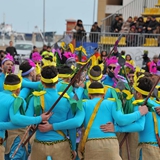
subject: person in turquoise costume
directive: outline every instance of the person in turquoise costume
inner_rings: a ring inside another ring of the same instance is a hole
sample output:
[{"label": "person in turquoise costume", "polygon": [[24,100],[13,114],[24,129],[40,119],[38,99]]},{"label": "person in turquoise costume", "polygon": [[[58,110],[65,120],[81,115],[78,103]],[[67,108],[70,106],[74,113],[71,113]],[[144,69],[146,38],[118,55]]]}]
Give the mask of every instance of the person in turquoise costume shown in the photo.
[{"label": "person in turquoise costume", "polygon": [[5,90],[3,88],[3,84],[5,79],[5,75],[8,74],[15,72],[14,71],[14,61],[13,57],[9,54],[7,54],[1,63],[2,67],[2,73],[0,73],[0,91],[1,91]]},{"label": "person in turquoise costume", "polygon": [[[59,81],[56,86],[56,87],[58,91],[59,92],[63,92],[68,85],[71,81],[71,80],[74,75],[75,74],[73,69],[72,69],[68,66],[63,66],[58,69],[59,75],[58,73]],[[82,81],[80,81],[76,86],[75,88],[73,85],[68,89],[67,93],[70,97],[71,98],[78,99],[78,100],[82,99],[82,95],[84,90],[84,85]]]},{"label": "person in turquoise costume", "polygon": [[[137,148],[136,159],[137,160],[145,160],[153,158],[153,159],[158,160],[160,159],[159,148],[159,139],[160,133],[159,135],[160,122],[160,118],[158,114],[156,112],[156,108],[160,107],[159,106],[159,104],[154,101],[150,99],[147,102],[148,111],[150,111],[147,114],[137,121],[129,125],[121,127],[116,124],[115,123],[115,128],[112,123],[105,125],[104,126],[104,131],[111,132],[115,131],[116,132],[138,132],[139,134],[139,144]],[[145,99],[149,93],[152,88],[153,83],[152,82],[149,78],[145,77],[141,77],[138,81],[134,86],[134,88],[136,91],[137,101],[136,99],[133,103],[135,106],[135,110],[137,110],[138,106],[142,105]],[[110,127],[113,126],[114,128]],[[107,128],[109,127],[110,129]]]},{"label": "person in turquoise costume", "polygon": [[[70,144],[66,138],[67,134],[67,130],[66,130],[62,128],[61,131],[54,131],[53,128],[52,124],[57,122],[62,122],[68,119],[73,117],[73,112],[69,102],[68,101],[69,96],[66,94],[58,103],[53,110],[54,114],[51,117],[48,122],[44,122],[44,124],[40,125],[44,132],[37,130],[31,153],[31,160],[40,159],[38,160],[43,160],[47,158],[47,156],[49,156],[54,160],[54,159],[59,160],[63,159],[67,160],[71,160],[72,158],[71,156],[74,152],[76,148],[76,130],[74,129],[68,130],[69,137],[72,145],[70,148]],[[59,97],[60,96],[57,91],[56,86],[56,85],[58,81],[58,73],[55,67],[53,66],[46,66],[42,69],[41,74],[41,80],[44,87],[44,90],[39,92],[33,92],[33,96],[34,95],[31,99],[29,103],[28,109],[26,113],[30,115],[34,115],[35,114],[38,116],[40,113],[48,111]],[[78,121],[75,121],[77,128],[81,125]]]},{"label": "person in turquoise costume", "polygon": [[[116,136],[114,133],[109,134],[103,133],[100,129],[100,125],[107,121],[111,121],[115,120],[119,125],[123,126],[127,124],[129,124],[141,118],[144,113],[143,110],[144,110],[143,106],[137,113],[137,111],[131,114],[123,114],[121,110],[122,108],[121,106],[117,106],[117,103],[115,103],[115,99],[111,98],[107,99],[108,100],[103,100],[105,91],[103,86],[101,83],[97,82],[92,82],[89,87],[88,92],[90,99],[91,100],[86,100],[83,104],[84,109],[85,113],[84,126],[85,128],[89,127],[87,125],[91,116],[96,105],[97,104],[99,103],[100,107],[97,113],[94,121],[92,125],[90,125],[91,129],[90,127],[89,135],[87,135],[88,141],[86,142],[88,142],[93,139],[100,140],[104,138],[105,139],[112,138],[116,139]],[[92,148],[95,156],[88,155],[86,156],[91,156],[90,158],[86,157],[87,160],[90,159],[97,159],[97,155],[99,160],[100,159],[102,155],[104,159],[104,156],[106,154],[108,155],[111,150],[108,150],[108,153],[106,147],[104,147],[104,151],[100,151],[100,154],[98,153],[99,151],[95,146],[99,147],[97,146],[100,144],[93,144],[88,146],[92,147],[89,149],[91,152]],[[56,130],[60,130],[61,128],[70,129],[71,129],[69,125],[69,124],[73,124],[79,113],[76,113],[75,117],[66,121],[59,123],[54,123],[52,127]],[[117,139],[116,142],[112,143],[112,142],[110,143],[114,144],[113,151],[116,147],[117,152],[116,154],[116,158],[120,158],[118,154],[118,144]],[[115,155],[111,155],[113,156],[107,159],[111,159]],[[75,127],[76,126],[72,125],[71,127]],[[82,158],[82,155],[80,155],[80,158]],[[109,114],[106,116],[107,112]],[[87,149],[86,151],[85,149],[85,155],[86,153]],[[108,146],[112,146],[111,144]],[[103,152],[105,153],[103,154],[101,153]],[[113,154],[115,154],[115,151],[114,152]],[[79,121],[81,121],[80,118]],[[102,145],[101,148],[103,148]],[[83,137],[82,140],[83,142]]]},{"label": "person in turquoise costume", "polygon": [[120,72],[121,67],[118,63],[118,59],[114,56],[112,57],[111,57],[107,59],[106,60],[106,68],[107,66],[106,70],[106,74],[104,79],[103,77],[103,81],[102,81],[104,85],[107,85],[115,88],[117,84],[118,81],[120,80],[124,82],[124,83],[128,83],[127,82],[126,80],[123,76],[119,75],[119,70]]},{"label": "person in turquoise costume", "polygon": [[[5,131],[8,130],[19,128],[24,128],[28,125],[41,123],[40,122],[43,120],[47,120],[48,116],[43,115],[43,117],[35,117],[37,118],[31,117],[25,117],[25,116],[20,114],[20,113],[24,114],[24,111],[26,106],[25,102],[22,98],[18,97],[19,91],[20,93],[21,83],[21,77],[13,74],[10,74],[6,76],[4,83],[4,90],[1,92],[0,93],[1,97],[0,102],[2,106],[1,108],[0,106],[0,134],[1,148],[3,148],[3,153],[1,151],[0,154],[3,154],[3,156],[2,160],[4,159],[4,151],[3,142],[5,138]],[[12,152],[12,154],[5,157],[5,159],[10,159],[15,149],[13,149]],[[9,150],[10,152],[10,148],[7,148],[6,146],[5,151]],[[19,156],[19,152],[15,157],[15,159],[19,157],[16,156]],[[17,123],[20,122],[22,123]],[[7,140],[8,142],[8,137]]]},{"label": "person in turquoise costume", "polygon": [[[101,80],[103,76],[101,68],[99,65],[96,65],[94,66],[89,70],[88,75],[89,80],[87,80],[85,84],[85,88],[83,98],[85,99],[89,99],[88,94],[88,89],[89,85],[93,82],[97,82],[95,81],[101,82]],[[105,91],[105,97],[104,97],[105,99],[115,97],[117,97],[116,93],[113,87],[106,85],[104,85]]]},{"label": "person in turquoise costume", "polygon": [[[21,72],[22,70],[22,75],[24,83],[26,82],[24,81],[31,82],[36,80],[36,76],[35,67],[36,67],[33,61],[32,61],[28,59],[29,60],[25,60],[20,64],[19,69]],[[28,96],[29,98],[30,93],[31,95],[33,90],[29,89],[31,88],[23,87],[20,92],[20,95],[19,96],[25,99],[27,99]]]}]

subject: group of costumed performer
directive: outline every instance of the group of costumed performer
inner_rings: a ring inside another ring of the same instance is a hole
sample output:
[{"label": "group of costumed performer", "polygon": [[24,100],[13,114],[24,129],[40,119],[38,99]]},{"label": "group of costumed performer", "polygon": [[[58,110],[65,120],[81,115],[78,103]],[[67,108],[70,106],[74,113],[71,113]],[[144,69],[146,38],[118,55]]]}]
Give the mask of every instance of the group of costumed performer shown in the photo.
[{"label": "group of costumed performer", "polygon": [[[159,147],[159,133],[158,129],[160,124],[159,111],[159,104],[160,92],[158,83],[145,105],[144,101],[152,89],[155,82],[155,78],[159,80],[159,77],[145,72],[139,68],[127,63],[122,57],[118,58],[110,56],[106,57],[105,61],[102,61],[99,53],[95,52],[92,56],[87,59],[86,51],[82,46],[74,49],[73,45],[62,43],[61,47],[50,52],[45,51],[41,55],[37,52],[32,54],[32,58],[24,60],[20,65],[18,75],[14,74],[14,62],[12,57],[8,53],[2,62],[2,72],[0,76],[0,93],[1,97],[0,118],[0,159],[11,160],[18,159],[27,160],[28,156],[32,160],[38,159],[39,160],[63,160],[83,159],[86,160],[129,160],[147,160],[153,158],[156,160],[160,160]],[[26,141],[26,137],[32,133],[33,128],[38,125],[35,135],[30,140],[25,147],[20,145],[22,140]],[[46,114],[62,94],[64,94],[53,109],[51,113]],[[78,77],[65,93],[63,92],[73,80],[75,76]],[[79,71],[83,65],[87,66],[81,74]]]}]

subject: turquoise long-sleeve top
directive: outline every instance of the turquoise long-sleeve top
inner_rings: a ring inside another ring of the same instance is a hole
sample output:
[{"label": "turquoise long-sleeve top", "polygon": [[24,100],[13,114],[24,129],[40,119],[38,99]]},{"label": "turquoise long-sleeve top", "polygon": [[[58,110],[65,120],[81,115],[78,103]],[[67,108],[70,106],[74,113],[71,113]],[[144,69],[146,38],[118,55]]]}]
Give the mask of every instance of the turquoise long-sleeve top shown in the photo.
[{"label": "turquoise long-sleeve top", "polygon": [[4,85],[5,75],[4,73],[0,73],[0,91],[3,91],[4,90],[3,83]]},{"label": "turquoise long-sleeve top", "polygon": [[3,90],[5,91],[0,92],[0,98],[1,96],[0,101],[1,106],[0,109],[0,137],[3,138],[5,137],[5,130],[9,128],[10,129],[14,129],[14,125],[10,122],[9,123],[10,119],[9,114],[10,107],[14,101],[14,97],[12,96],[12,92],[7,91]]},{"label": "turquoise long-sleeve top", "polygon": [[26,81],[26,80],[24,77],[22,80],[22,88],[28,88],[36,90],[39,90],[39,88],[42,84],[40,81],[36,82]]},{"label": "turquoise long-sleeve top", "polygon": [[[21,91],[20,92],[19,96],[25,99],[28,97],[31,91],[31,89],[27,87],[22,87]],[[32,81],[31,81],[27,78],[23,78],[23,82],[25,85],[28,81],[28,83],[32,83]]]},{"label": "turquoise long-sleeve top", "polygon": [[[84,88],[80,87],[76,88],[72,88],[72,87],[73,86],[69,87],[73,89],[71,91],[69,88],[67,92],[71,99],[72,98],[73,98],[75,94],[77,95],[78,99],[82,99],[83,91],[84,93]],[[67,87],[69,83],[67,83],[63,81],[59,81],[56,86],[57,91],[59,92],[63,92],[66,87]]]},{"label": "turquoise long-sleeve top", "polygon": [[[122,127],[116,126],[115,129],[116,127],[116,132],[139,132],[139,142],[145,143],[146,142],[157,142],[155,134],[154,123],[152,112],[148,112],[147,114],[137,121],[132,124],[131,124],[127,126]],[[153,101],[149,99],[149,103],[152,103],[154,105],[153,110],[157,107],[159,107],[159,104],[158,104]],[[156,112],[156,116],[158,124],[158,128],[160,128],[160,117]],[[153,145],[158,147],[158,144],[151,144]],[[139,107],[135,107],[135,110],[139,109],[137,108]],[[160,133],[159,131],[159,135],[160,137]]]},{"label": "turquoise long-sleeve top", "polygon": [[[115,133],[105,133],[101,131],[100,126],[100,125],[105,124],[109,122],[113,122],[116,121],[116,123],[122,126],[128,124],[129,124],[137,120],[141,117],[141,115],[139,111],[137,111],[131,114],[126,115],[124,114],[119,110],[117,112],[117,107],[115,102],[108,100],[103,100],[98,111],[95,119],[91,128],[88,138],[97,138],[110,137],[114,137],[116,136]],[[88,100],[84,103],[85,117],[84,123],[84,127],[86,128],[90,118],[93,112],[94,108],[100,99],[101,98],[93,98],[95,99]]]},{"label": "turquoise long-sleeve top", "polygon": [[[125,115],[120,111],[121,110],[117,111],[117,107],[115,102],[107,100],[104,100],[101,104],[99,109],[96,115],[96,117],[90,130],[88,138],[99,138],[112,137],[116,137],[115,133],[105,133],[101,131],[100,126],[100,125],[105,124],[108,122],[113,122],[115,121],[120,125],[130,124],[136,120],[140,119],[141,116],[139,111],[133,112],[135,113]],[[67,129],[75,127],[74,122],[79,120],[81,125],[83,118],[84,120],[84,127],[86,128],[88,124],[90,118],[93,112],[94,108],[100,99],[98,97],[91,100],[87,100],[87,101],[83,103],[83,105],[85,113],[85,118],[82,116],[84,116],[83,112],[80,111],[76,113],[75,117],[66,121],[59,123],[54,123],[53,126],[54,130],[60,130],[63,126],[63,128]]]},{"label": "turquoise long-sleeve top", "polygon": [[114,82],[112,78],[111,78],[107,75],[103,81],[102,83],[105,85],[112,86],[114,85]]},{"label": "turquoise long-sleeve top", "polygon": [[74,117],[65,121],[58,123],[53,123],[53,129],[57,131],[57,130],[68,129],[72,129],[77,128],[81,126],[84,120],[85,116],[84,108],[81,109],[83,110],[77,109],[76,113]]},{"label": "turquoise long-sleeve top", "polygon": [[[53,110],[53,114],[50,118],[48,122],[51,124],[62,122],[73,117],[73,116],[72,112],[71,107],[67,99],[66,98],[62,98],[58,103]],[[37,129],[36,135],[36,139],[40,141],[45,141],[50,142],[60,140],[64,140],[65,138],[54,130],[52,130],[48,132],[43,133],[38,130]],[[59,97],[60,96],[57,91],[56,89],[52,88],[44,88],[44,89],[46,92],[45,96],[44,94],[45,103],[45,107],[44,112],[47,112],[52,106]],[[70,130],[69,131],[69,135],[72,145],[72,150],[75,150],[76,146],[76,130],[74,129]],[[28,108],[26,112],[27,115],[34,115],[34,95],[30,100]],[[61,130],[67,135],[67,130],[62,128]]]}]

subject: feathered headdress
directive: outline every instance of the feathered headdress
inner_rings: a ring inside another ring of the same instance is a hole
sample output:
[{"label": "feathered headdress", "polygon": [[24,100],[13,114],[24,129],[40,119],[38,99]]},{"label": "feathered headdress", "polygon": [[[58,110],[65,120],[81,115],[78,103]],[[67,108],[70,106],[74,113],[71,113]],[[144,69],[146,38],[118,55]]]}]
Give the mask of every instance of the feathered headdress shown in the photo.
[{"label": "feathered headdress", "polygon": [[72,59],[70,58],[75,59],[76,59],[76,54],[74,54],[70,52],[65,52],[63,55],[68,59],[66,60]]},{"label": "feathered headdress", "polygon": [[4,59],[1,64],[4,64],[4,62],[9,60],[10,61],[14,62],[13,56],[11,55],[10,54],[9,52],[8,55],[7,53]]},{"label": "feathered headdress", "polygon": [[32,61],[37,62],[38,61],[39,63],[42,59],[42,56],[37,52],[34,52],[32,55]]},{"label": "feathered headdress", "polygon": [[114,56],[110,58],[105,60],[107,61],[106,62],[107,66],[109,66],[111,64],[117,64],[118,62],[118,61],[117,57]]}]

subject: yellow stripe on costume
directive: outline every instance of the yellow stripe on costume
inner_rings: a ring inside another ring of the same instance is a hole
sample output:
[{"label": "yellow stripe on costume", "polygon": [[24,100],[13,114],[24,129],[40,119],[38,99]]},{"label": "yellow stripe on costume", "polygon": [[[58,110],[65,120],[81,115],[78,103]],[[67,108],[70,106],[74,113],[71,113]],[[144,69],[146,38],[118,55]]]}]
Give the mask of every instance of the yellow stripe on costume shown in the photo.
[{"label": "yellow stripe on costume", "polygon": [[[65,98],[69,99],[71,97],[66,93],[62,96]],[[64,92],[58,92],[59,96],[60,95]]]},{"label": "yellow stripe on costume", "polygon": [[155,133],[158,134],[158,124],[156,114],[155,112],[152,112],[153,117],[154,121],[154,125]]},{"label": "yellow stripe on costume", "polygon": [[40,96],[46,94],[46,91],[34,91],[33,94],[35,96]]},{"label": "yellow stripe on costume", "polygon": [[136,105],[140,103],[144,102],[144,100],[136,100],[131,103],[134,105]]},{"label": "yellow stripe on costume", "polygon": [[107,98],[107,100],[115,102],[117,100],[114,98]]},{"label": "yellow stripe on costume", "polygon": [[44,112],[45,108],[45,105],[44,94],[40,96],[40,100],[43,113]]}]

